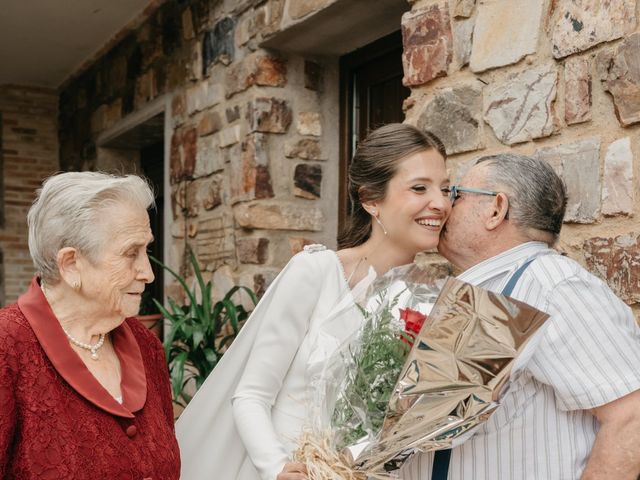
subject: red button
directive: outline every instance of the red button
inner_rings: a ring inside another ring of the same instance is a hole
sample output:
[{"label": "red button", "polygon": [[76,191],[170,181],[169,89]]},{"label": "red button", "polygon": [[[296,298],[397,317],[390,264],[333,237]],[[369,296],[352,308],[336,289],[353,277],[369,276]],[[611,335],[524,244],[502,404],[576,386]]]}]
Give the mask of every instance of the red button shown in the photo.
[{"label": "red button", "polygon": [[131,438],[135,436],[137,432],[137,428],[135,425],[131,425],[127,427],[125,432],[127,436]]}]

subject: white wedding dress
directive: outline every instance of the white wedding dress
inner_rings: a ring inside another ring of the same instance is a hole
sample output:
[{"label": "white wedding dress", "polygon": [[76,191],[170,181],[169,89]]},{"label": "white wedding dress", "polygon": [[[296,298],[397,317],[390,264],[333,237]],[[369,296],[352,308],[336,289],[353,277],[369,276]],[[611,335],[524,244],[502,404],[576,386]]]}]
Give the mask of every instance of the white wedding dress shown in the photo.
[{"label": "white wedding dress", "polygon": [[360,326],[362,320],[353,298],[367,287],[375,275],[373,271],[351,291],[336,253],[321,246],[312,246],[291,259],[269,288],[234,342],[177,421],[176,432],[181,452],[181,480],[274,480],[290,457],[302,428],[310,424],[309,380],[335,348]]}]

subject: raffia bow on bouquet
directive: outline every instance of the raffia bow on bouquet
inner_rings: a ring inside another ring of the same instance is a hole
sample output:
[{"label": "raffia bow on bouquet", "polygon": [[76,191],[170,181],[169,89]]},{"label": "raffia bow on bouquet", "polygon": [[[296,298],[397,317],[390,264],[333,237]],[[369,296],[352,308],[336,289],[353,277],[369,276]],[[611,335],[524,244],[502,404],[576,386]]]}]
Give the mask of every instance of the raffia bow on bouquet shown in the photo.
[{"label": "raffia bow on bouquet", "polygon": [[431,278],[416,265],[394,269],[375,281],[360,311],[362,326],[326,359],[323,367],[310,377],[314,407],[314,420],[299,439],[295,459],[307,464],[310,480],[396,478],[394,473],[412,453],[437,450],[459,445],[498,408],[499,397],[505,392],[515,358],[520,354],[519,365],[532,353],[533,348],[524,348],[549,316],[526,304],[452,278],[448,279],[439,293]]}]

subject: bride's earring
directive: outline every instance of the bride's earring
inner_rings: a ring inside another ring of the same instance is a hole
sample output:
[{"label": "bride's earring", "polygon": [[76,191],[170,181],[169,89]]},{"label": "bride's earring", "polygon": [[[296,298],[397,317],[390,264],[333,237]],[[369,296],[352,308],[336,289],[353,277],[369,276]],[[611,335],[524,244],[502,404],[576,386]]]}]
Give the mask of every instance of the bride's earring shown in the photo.
[{"label": "bride's earring", "polygon": [[384,225],[380,219],[379,220],[379,216],[378,212],[374,211],[373,210],[372,215],[378,224],[379,224],[382,229],[385,236],[389,235]]}]

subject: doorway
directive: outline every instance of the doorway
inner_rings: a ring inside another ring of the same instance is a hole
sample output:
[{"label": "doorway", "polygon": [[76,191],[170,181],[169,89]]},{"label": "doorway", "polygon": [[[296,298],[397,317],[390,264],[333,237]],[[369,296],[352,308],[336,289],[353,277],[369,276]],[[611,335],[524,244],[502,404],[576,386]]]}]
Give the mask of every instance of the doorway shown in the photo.
[{"label": "doorway", "polygon": [[[144,176],[149,182],[155,194],[155,208],[149,210],[150,224],[154,241],[149,247],[149,254],[164,263],[165,205],[165,119],[163,99],[159,99],[148,107],[145,111],[137,112],[124,119],[110,130],[102,134],[96,142],[98,146],[97,152],[96,169],[119,174],[134,173]],[[159,312],[153,301],[164,303],[164,280],[163,269],[152,262],[151,264],[155,278],[154,282],[146,286],[141,303],[139,316],[153,315],[158,316]],[[146,322],[148,326],[154,326],[154,332],[162,338],[162,327],[153,318]]]},{"label": "doorway", "polygon": [[358,142],[366,137],[369,131],[388,123],[402,122],[404,118],[402,107],[404,101],[412,92],[402,84],[403,73],[402,58],[402,34],[397,31],[340,58],[340,166],[339,213],[339,229],[343,229],[350,210],[347,186],[349,164]]}]

